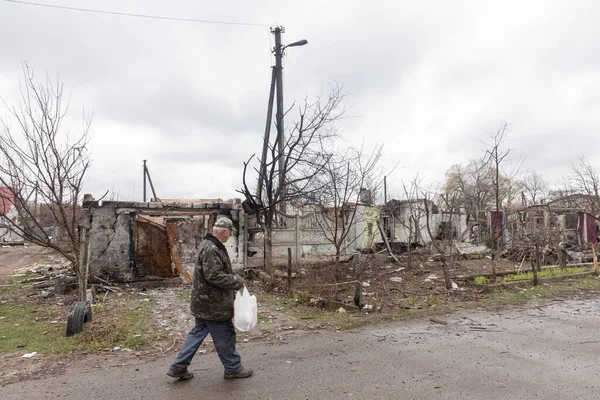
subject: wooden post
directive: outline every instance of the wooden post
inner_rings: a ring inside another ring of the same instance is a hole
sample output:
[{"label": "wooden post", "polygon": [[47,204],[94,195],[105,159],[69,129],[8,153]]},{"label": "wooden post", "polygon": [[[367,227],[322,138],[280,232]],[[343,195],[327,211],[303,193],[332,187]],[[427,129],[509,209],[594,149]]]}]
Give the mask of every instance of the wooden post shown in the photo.
[{"label": "wooden post", "polygon": [[298,213],[296,213],[295,218],[295,255],[296,267],[298,270],[300,263],[299,257],[300,237],[300,217]]},{"label": "wooden post", "polygon": [[80,243],[79,266],[79,270],[78,295],[79,301],[86,301],[86,296],[89,270],[90,250],[90,239],[89,228],[85,226],[81,225],[79,233],[80,235]]},{"label": "wooden post", "polygon": [[394,260],[394,261],[399,262],[399,261],[395,255],[393,253],[389,243],[387,239],[387,237],[383,231],[383,230],[379,221],[377,221],[377,225],[379,229],[379,231],[382,236],[384,242],[390,255]]},{"label": "wooden post", "polygon": [[591,246],[592,247],[593,259],[594,271],[596,276],[598,276],[598,260],[597,256],[596,247],[593,243]]},{"label": "wooden post", "polygon": [[562,243],[558,243],[556,246],[559,264],[560,268],[564,268],[566,267],[567,255],[566,251],[563,246]]},{"label": "wooden post", "polygon": [[248,222],[246,218],[246,214],[240,211],[239,215],[239,219],[243,225],[238,237],[238,240],[243,240],[243,267],[246,268],[248,267],[248,253],[249,243],[248,226]]},{"label": "wooden post", "polygon": [[354,304],[360,309],[362,309],[363,304],[362,297],[362,286],[361,282],[357,281],[355,284]]},{"label": "wooden post", "polygon": [[291,287],[292,267],[292,251],[291,247],[289,247],[287,248],[288,254],[288,266],[287,273],[288,287]]}]

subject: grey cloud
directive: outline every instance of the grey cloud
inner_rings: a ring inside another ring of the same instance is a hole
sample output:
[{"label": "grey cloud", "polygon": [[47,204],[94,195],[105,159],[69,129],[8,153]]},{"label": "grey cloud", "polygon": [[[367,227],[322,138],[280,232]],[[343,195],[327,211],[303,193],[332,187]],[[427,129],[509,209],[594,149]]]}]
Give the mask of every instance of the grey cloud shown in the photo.
[{"label": "grey cloud", "polygon": [[[378,1],[235,2],[227,5],[182,1],[176,3],[109,0],[88,5],[92,8],[195,18],[285,24],[284,43],[306,37],[309,46],[288,49],[284,72],[284,91],[286,108],[307,95],[313,98],[335,80],[342,85],[350,96],[351,118],[339,122],[339,129],[357,146],[362,141],[386,143],[386,166],[400,162],[405,171],[441,180],[446,169],[456,162],[466,162],[483,152],[478,139],[508,122],[507,145],[527,155],[527,165],[554,180],[579,151],[588,142],[599,126],[600,80],[596,72],[600,66],[600,54],[596,40],[600,8],[592,0],[485,3],[473,1],[444,2]],[[70,109],[93,108],[96,125],[127,135],[127,130],[147,132],[140,144],[128,139],[129,152],[112,153],[106,141],[115,139],[115,132],[96,132],[95,166],[89,187],[116,187],[121,193],[139,192],[142,158],[150,158],[153,177],[169,193],[229,193],[241,184],[241,162],[260,151],[270,76],[272,35],[264,28],[175,23],[44,9],[0,2],[0,68],[3,78],[20,76],[20,62],[27,59],[36,70],[59,74],[75,98]],[[228,179],[220,185],[193,178],[199,171]],[[0,87],[1,93],[14,91],[14,87]],[[286,126],[291,126],[295,113],[290,114]]]}]

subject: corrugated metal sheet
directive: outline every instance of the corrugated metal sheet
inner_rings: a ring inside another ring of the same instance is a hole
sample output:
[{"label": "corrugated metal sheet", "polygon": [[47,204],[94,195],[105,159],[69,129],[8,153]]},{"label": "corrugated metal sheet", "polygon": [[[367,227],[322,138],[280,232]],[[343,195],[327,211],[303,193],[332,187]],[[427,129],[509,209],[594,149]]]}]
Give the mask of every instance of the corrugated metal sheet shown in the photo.
[{"label": "corrugated metal sheet", "polygon": [[137,215],[135,219],[134,232],[135,261],[134,274],[136,278],[153,276],[170,278],[176,273],[189,282],[196,261],[198,245],[214,224],[212,212],[195,212],[190,214],[180,213],[171,213],[160,215],[155,214],[149,215]]}]

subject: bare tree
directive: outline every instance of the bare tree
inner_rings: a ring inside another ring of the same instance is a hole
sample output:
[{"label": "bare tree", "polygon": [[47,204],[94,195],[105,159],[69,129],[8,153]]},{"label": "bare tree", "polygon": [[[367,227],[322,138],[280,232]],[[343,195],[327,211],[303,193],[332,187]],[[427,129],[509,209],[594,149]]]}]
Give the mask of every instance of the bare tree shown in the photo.
[{"label": "bare tree", "polygon": [[518,219],[518,229],[512,232],[512,236],[513,250],[516,251],[517,259],[522,261],[529,260],[532,269],[534,286],[539,283],[537,273],[541,271],[541,266],[549,263],[548,254],[555,248],[560,266],[564,266],[565,260],[560,253],[565,251],[561,248],[560,241],[562,236],[557,219],[556,215],[552,213],[549,205],[542,205],[538,206],[533,206],[518,211],[517,215]]},{"label": "bare tree", "polygon": [[[516,191],[513,190],[517,182],[516,177],[522,164],[521,158],[513,165],[511,170],[507,171],[502,171],[512,150],[504,148],[507,124],[504,124],[499,130],[489,135],[491,139],[491,143],[485,143],[486,149],[486,163],[493,169],[492,179],[495,195],[495,213],[490,227],[491,241],[495,250],[492,260],[492,278],[495,279],[496,275],[496,268],[495,264],[499,258],[501,246],[502,236],[504,229],[501,223],[499,225],[497,220],[503,200],[507,200],[508,204],[512,200],[509,195],[515,196]],[[503,186],[507,189],[502,197],[501,189]]]},{"label": "bare tree", "polygon": [[[68,101],[64,98],[63,85],[57,78],[54,82],[47,75],[44,81],[38,82],[28,64],[23,63],[24,80],[20,81],[21,106],[10,106],[2,99],[9,117],[0,119],[0,184],[8,189],[17,212],[16,216],[4,219],[7,228],[25,240],[53,250],[70,261],[75,272],[80,276],[80,237],[78,229],[82,212],[79,203],[82,197],[82,184],[90,163],[88,144],[91,120],[84,112],[81,126],[76,135],[70,134],[67,122]],[[52,237],[46,232],[49,227],[56,229]]]},{"label": "bare tree", "polygon": [[358,237],[350,237],[351,228],[363,217],[358,211],[358,205],[361,201],[361,190],[368,186],[376,187],[373,182],[382,182],[381,175],[377,169],[383,146],[378,146],[369,154],[364,153],[364,148],[358,149],[349,148],[344,151],[323,149],[323,153],[329,153],[328,161],[322,168],[313,181],[313,186],[305,200],[308,204],[312,204],[316,209],[317,213],[316,223],[326,239],[334,246],[336,271],[339,272],[340,264],[340,256],[355,242]]},{"label": "bare tree", "polygon": [[534,171],[528,174],[525,178],[523,182],[523,186],[522,195],[523,200],[522,202],[524,206],[528,206],[541,204],[544,202],[548,192],[548,187],[541,174]]},{"label": "bare tree", "polygon": [[[320,173],[332,155],[321,152],[321,143],[336,136],[335,122],[343,117],[345,110],[343,106],[344,97],[339,86],[332,86],[329,95],[325,98],[319,98],[310,104],[305,98],[303,105],[299,107],[299,115],[285,141],[283,154],[279,153],[277,146],[269,142],[268,147],[268,156],[266,160],[258,160],[259,167],[254,169],[263,184],[260,199],[250,188],[248,182],[250,178],[248,168],[254,156],[244,163],[243,180],[243,188],[237,191],[245,196],[246,211],[256,215],[258,224],[262,228],[264,235],[264,245],[265,267],[267,273],[272,274],[273,270],[272,238],[274,225],[283,224],[283,218],[278,220],[277,216],[283,217],[278,212],[279,205],[309,196],[311,193],[320,190],[313,183],[315,176]],[[283,174],[280,174],[279,159],[284,157],[283,168]],[[284,177],[285,185],[278,181],[280,176]]]},{"label": "bare tree", "polygon": [[456,258],[456,254],[452,229],[454,217],[459,211],[461,207],[460,199],[456,193],[446,192],[441,195],[443,214],[447,216],[442,219],[443,225],[447,228],[436,235],[435,236],[431,226],[434,202],[432,201],[430,192],[422,191],[423,201],[423,207],[425,211],[426,219],[426,226],[433,248],[440,254],[443,270],[446,290],[452,289],[452,283],[450,275],[450,271],[454,269]]},{"label": "bare tree", "polygon": [[[467,222],[476,224],[483,236],[477,235],[476,240],[484,239],[490,247],[495,247],[492,235],[488,235],[487,212],[496,208],[497,198],[500,207],[510,207],[515,201],[522,188],[522,183],[513,176],[508,176],[503,172],[497,173],[488,158],[471,160],[465,167],[459,164],[451,167],[446,174],[445,190],[449,195],[453,195],[465,210],[467,217]],[[499,187],[495,183],[499,181]]]},{"label": "bare tree", "polygon": [[570,162],[570,175],[572,186],[573,188],[583,194],[591,195],[596,197],[600,197],[600,177],[596,169],[585,156],[582,155],[578,157],[577,162]]},{"label": "bare tree", "polygon": [[457,197],[461,199],[467,212],[472,216],[476,215],[478,210],[484,210],[492,204],[494,199],[494,193],[492,171],[486,163],[484,159],[471,160],[466,166],[459,165],[454,165],[446,172],[446,178],[445,191],[449,193],[455,193]]},{"label": "bare tree", "polygon": [[392,224],[401,226],[402,232],[402,237],[406,239],[408,258],[407,263],[408,267],[412,269],[413,265],[413,245],[421,240],[421,235],[422,229],[426,226],[426,222],[424,221],[425,213],[421,191],[422,182],[417,174],[409,183],[402,182],[403,193],[401,197],[404,198],[404,202],[395,200],[388,202],[385,207],[385,212],[391,216]]},{"label": "bare tree", "polygon": [[575,162],[571,162],[569,166],[569,173],[564,182],[565,189],[563,195],[568,195],[579,194],[586,198],[585,204],[588,208],[589,213],[596,215],[600,214],[600,176],[597,170],[585,156],[581,155]]}]

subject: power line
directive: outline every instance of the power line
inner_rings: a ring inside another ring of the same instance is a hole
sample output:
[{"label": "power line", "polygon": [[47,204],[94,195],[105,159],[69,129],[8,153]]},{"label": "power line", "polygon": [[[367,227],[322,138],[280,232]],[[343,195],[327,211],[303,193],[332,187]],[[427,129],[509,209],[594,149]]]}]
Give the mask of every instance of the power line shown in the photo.
[{"label": "power line", "polygon": [[271,25],[249,23],[224,21],[204,20],[184,18],[170,17],[152,15],[128,13],[109,11],[89,9],[54,5],[23,1],[19,0],[3,0],[7,2],[35,6],[84,12],[95,13],[124,16],[142,18],[146,18],[164,20],[180,21],[196,23],[218,24],[227,25],[251,26],[258,27],[270,27]]}]

